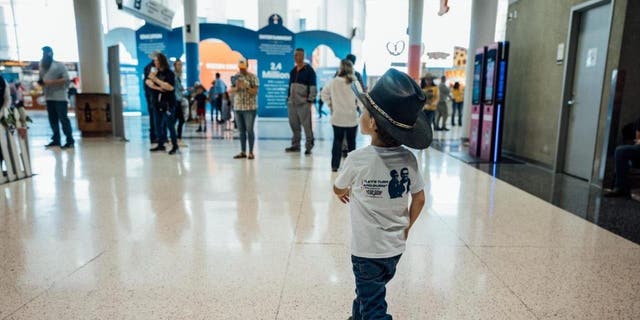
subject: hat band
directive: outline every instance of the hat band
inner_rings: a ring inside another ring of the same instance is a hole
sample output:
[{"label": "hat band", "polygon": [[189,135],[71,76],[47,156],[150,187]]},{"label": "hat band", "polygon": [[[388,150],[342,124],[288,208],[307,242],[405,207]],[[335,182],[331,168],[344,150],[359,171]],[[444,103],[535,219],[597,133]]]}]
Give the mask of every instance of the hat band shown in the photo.
[{"label": "hat band", "polygon": [[411,129],[415,126],[413,125],[409,125],[396,121],[377,105],[369,95],[368,93],[363,94],[365,95],[367,99],[376,111],[378,112],[386,119],[394,125],[401,128],[406,129]]}]

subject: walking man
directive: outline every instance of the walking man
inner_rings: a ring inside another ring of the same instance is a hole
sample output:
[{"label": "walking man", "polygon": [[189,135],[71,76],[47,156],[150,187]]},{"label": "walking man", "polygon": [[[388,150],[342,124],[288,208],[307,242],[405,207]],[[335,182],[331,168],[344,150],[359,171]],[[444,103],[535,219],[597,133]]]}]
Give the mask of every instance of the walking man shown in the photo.
[{"label": "walking man", "polygon": [[[213,91],[215,99],[215,108],[220,116],[216,119],[218,123],[223,123],[222,116],[222,102],[224,94],[227,90],[227,86],[221,77],[220,73],[215,73],[215,79]],[[211,97],[211,98],[213,102],[213,97]]]},{"label": "walking man", "polygon": [[295,65],[290,72],[288,99],[287,103],[289,122],[293,135],[290,147],[285,149],[286,152],[298,152],[302,149],[300,148],[301,134],[301,127],[304,128],[306,141],[305,148],[305,154],[309,156],[314,145],[314,139],[312,127],[312,119],[311,110],[317,94],[316,83],[316,75],[314,69],[308,64],[304,62],[305,53],[302,48],[297,48],[294,53]]},{"label": "walking man", "polygon": [[[59,146],[63,149],[74,148],[74,141],[70,121],[67,114],[68,110],[68,105],[67,94],[69,83],[69,77],[68,72],[64,64],[53,60],[53,51],[51,47],[46,46],[42,48],[43,55],[40,66],[38,83],[43,87],[45,96],[48,116],[51,128],[53,132],[52,141],[46,147],[54,147]],[[62,124],[62,129],[66,137],[66,144],[61,145],[60,129],[59,124]]]}]

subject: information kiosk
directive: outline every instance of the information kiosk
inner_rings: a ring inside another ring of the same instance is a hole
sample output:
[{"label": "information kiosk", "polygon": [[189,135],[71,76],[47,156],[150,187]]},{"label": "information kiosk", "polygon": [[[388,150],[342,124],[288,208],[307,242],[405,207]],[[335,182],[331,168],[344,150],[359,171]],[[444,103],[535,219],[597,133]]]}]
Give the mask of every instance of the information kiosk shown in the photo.
[{"label": "information kiosk", "polygon": [[508,42],[499,42],[491,45],[486,48],[485,59],[484,78],[483,85],[484,85],[481,118],[482,119],[480,141],[480,157],[483,161],[492,162],[499,162],[501,158],[501,151],[504,111],[504,102],[506,90],[506,79],[508,60]]},{"label": "information kiosk", "polygon": [[484,83],[486,47],[476,49],[474,64],[472,95],[471,118],[469,140],[469,154],[473,157],[480,157],[481,136],[482,129],[482,116],[483,110],[482,106],[484,89]]}]

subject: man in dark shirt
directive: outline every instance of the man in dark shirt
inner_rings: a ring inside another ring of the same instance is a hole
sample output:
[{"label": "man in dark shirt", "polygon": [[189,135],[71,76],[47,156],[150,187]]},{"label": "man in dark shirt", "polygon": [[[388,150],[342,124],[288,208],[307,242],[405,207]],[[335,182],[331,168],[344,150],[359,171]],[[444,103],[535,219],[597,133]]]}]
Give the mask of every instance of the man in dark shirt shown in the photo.
[{"label": "man in dark shirt", "polygon": [[629,170],[630,172],[631,163],[640,163],[640,118],[635,123],[635,139],[633,145],[624,145],[616,147],[615,156],[615,188],[613,189],[605,190],[605,197],[630,197]]},{"label": "man in dark shirt", "polygon": [[293,135],[290,147],[285,149],[286,152],[300,152],[301,128],[303,126],[305,133],[306,141],[305,148],[306,146],[305,154],[309,156],[314,145],[314,139],[312,127],[312,118],[311,114],[312,106],[315,101],[317,93],[316,84],[316,75],[314,69],[308,64],[304,62],[304,58],[305,54],[303,49],[297,48],[294,53],[295,65],[290,72],[289,86],[287,103],[289,122]]}]

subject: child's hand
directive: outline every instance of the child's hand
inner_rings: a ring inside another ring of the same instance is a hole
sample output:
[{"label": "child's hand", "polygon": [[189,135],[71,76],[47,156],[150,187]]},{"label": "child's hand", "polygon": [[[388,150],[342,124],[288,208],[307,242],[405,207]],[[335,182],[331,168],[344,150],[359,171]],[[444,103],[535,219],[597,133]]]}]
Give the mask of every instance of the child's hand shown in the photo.
[{"label": "child's hand", "polygon": [[349,203],[350,199],[349,200],[349,195],[350,193],[348,189],[346,192],[341,195],[338,195],[338,197],[341,202],[346,204]]},{"label": "child's hand", "polygon": [[348,188],[348,187],[344,189],[338,188],[334,185],[333,188],[333,190],[336,195],[341,202],[346,204],[347,203],[348,203],[350,199],[349,200],[350,188]]}]

